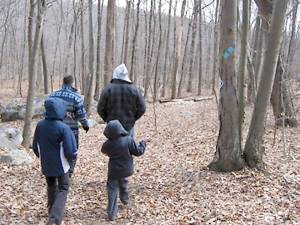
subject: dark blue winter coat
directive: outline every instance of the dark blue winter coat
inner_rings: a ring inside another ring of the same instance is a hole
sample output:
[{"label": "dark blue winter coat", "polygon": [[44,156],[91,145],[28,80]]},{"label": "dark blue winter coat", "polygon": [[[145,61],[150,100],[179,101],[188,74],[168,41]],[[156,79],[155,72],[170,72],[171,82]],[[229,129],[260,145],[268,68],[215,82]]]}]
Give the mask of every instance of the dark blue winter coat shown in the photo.
[{"label": "dark blue winter coat", "polygon": [[118,179],[130,176],[133,174],[134,170],[133,159],[132,155],[140,156],[144,153],[146,146],[146,142],[142,141],[137,145],[132,137],[128,135],[128,132],[126,131],[118,120],[111,120],[107,125],[104,131],[104,134],[108,139],[102,146],[101,152],[105,154],[109,157],[108,174],[108,179]]},{"label": "dark blue winter coat", "polygon": [[71,160],[76,159],[77,155],[76,143],[74,135],[69,126],[62,122],[66,113],[66,105],[63,100],[56,98],[48,98],[45,102],[45,107],[46,111],[45,115],[45,119],[41,121],[37,124],[34,136],[33,144],[33,148],[34,152],[41,160],[42,173],[46,176],[51,177],[55,177],[60,176],[64,174],[69,171],[70,166],[68,161]]}]

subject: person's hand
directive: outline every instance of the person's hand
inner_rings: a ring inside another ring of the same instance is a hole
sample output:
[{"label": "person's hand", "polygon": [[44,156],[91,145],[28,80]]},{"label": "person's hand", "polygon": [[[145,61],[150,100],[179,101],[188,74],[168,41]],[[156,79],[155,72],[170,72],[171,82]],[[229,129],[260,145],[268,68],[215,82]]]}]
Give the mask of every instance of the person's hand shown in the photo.
[{"label": "person's hand", "polygon": [[89,130],[89,126],[87,125],[88,126],[83,126],[83,128],[86,132],[86,134]]}]

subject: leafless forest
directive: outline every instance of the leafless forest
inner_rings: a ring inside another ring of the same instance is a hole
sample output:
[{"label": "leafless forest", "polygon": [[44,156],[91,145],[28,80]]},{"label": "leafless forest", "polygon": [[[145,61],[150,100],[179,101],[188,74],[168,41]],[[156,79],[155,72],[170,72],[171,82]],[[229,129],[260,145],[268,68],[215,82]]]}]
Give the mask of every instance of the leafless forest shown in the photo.
[{"label": "leafless forest", "polygon": [[[110,82],[114,68],[123,62],[127,66],[131,80],[138,85],[147,102],[147,113],[138,124],[138,138],[148,137],[150,149],[145,158],[137,160],[138,173],[133,180],[133,205],[120,213],[120,224],[300,224],[300,140],[299,136],[300,86],[300,21],[298,0],[21,0],[0,0],[0,143],[6,138],[7,129],[13,128],[17,130],[21,139],[14,147],[32,156],[30,148],[33,128],[43,113],[38,107],[43,107],[44,98],[60,87],[64,76],[73,75],[75,79],[75,86],[84,98],[85,109],[95,125],[89,133],[80,137],[82,157],[79,162],[79,173],[74,181],[66,214],[66,224],[106,224],[104,213],[105,192],[104,185],[106,160],[99,155],[99,147],[103,140],[102,134],[104,127],[95,111],[95,107],[104,86]],[[37,161],[14,166],[6,162],[12,145],[0,144],[0,178],[2,182],[0,194],[0,224],[36,224],[44,222],[46,207],[42,200],[44,196],[36,196],[32,191],[38,192],[44,188]],[[17,186],[23,180],[27,187]],[[89,183],[89,189],[84,188]]]}]

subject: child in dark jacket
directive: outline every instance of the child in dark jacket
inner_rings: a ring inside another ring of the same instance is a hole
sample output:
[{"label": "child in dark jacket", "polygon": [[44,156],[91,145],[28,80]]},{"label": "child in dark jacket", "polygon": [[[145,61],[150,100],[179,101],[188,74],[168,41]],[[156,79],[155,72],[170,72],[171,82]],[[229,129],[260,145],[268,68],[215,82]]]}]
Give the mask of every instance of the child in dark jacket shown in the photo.
[{"label": "child in dark jacket", "polygon": [[45,107],[46,111],[45,115],[45,119],[39,122],[36,127],[33,143],[33,150],[36,156],[40,158],[41,160],[42,173],[45,175],[47,184],[48,206],[49,219],[48,224],[54,224],[58,225],[62,223],[69,185],[69,177],[68,172],[70,168],[69,162],[77,158],[76,141],[74,135],[69,126],[63,123],[66,112],[66,105],[61,99],[55,98],[50,98],[45,101]]},{"label": "child in dark jacket", "polygon": [[107,125],[104,131],[104,134],[108,139],[102,146],[101,152],[105,154],[109,157],[107,186],[108,200],[107,212],[109,220],[114,220],[117,214],[118,209],[117,202],[118,194],[120,194],[120,199],[123,204],[127,205],[129,200],[128,193],[128,182],[127,177],[131,176],[134,172],[133,163],[133,159],[132,155],[140,156],[144,153],[146,146],[145,141],[142,141],[137,145],[133,139],[123,127],[118,120],[111,120]]}]

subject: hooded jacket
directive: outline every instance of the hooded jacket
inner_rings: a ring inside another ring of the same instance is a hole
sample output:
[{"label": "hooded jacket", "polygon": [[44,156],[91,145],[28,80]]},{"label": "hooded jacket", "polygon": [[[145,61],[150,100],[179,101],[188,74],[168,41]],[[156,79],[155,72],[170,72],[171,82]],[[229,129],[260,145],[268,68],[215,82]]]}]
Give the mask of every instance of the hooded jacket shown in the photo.
[{"label": "hooded jacket", "polygon": [[40,158],[41,162],[42,172],[45,176],[52,177],[62,176],[64,174],[69,170],[70,166],[68,160],[76,159],[77,155],[76,143],[74,135],[69,126],[62,122],[66,113],[66,105],[61,99],[55,98],[48,98],[45,102],[45,107],[46,111],[45,115],[45,119],[41,121],[37,124],[34,136],[33,145],[33,150],[36,156]]},{"label": "hooded jacket", "polygon": [[109,157],[108,172],[108,179],[118,179],[130,176],[133,174],[134,170],[133,159],[132,155],[139,156],[143,155],[146,147],[146,142],[142,141],[137,145],[131,136],[129,136],[127,131],[126,131],[118,120],[111,120],[107,125],[104,131],[104,134],[108,139],[102,146],[101,152],[105,154]]},{"label": "hooded jacket", "polygon": [[128,77],[128,73],[125,65],[121,65],[114,70],[113,78],[110,84],[107,85],[103,90],[101,94],[99,102],[98,101],[97,111],[101,118],[106,122],[113,120],[119,120],[123,127],[128,131],[129,131],[134,127],[135,123],[145,112],[146,108],[144,99],[137,87],[133,84]]}]

